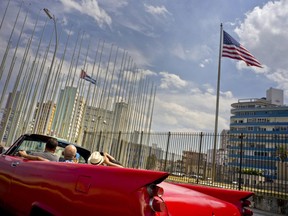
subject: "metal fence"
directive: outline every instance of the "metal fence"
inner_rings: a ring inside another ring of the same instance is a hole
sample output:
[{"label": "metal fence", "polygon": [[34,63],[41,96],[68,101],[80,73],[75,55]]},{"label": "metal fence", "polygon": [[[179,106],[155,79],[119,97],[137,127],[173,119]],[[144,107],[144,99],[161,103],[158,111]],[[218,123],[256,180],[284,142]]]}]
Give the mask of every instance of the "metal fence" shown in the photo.
[{"label": "metal fence", "polygon": [[247,190],[252,191],[259,195],[266,195],[283,199],[288,199],[288,161],[287,157],[288,135],[283,134],[281,135],[245,134],[241,133],[236,134],[232,134],[194,133],[146,133],[142,132],[124,133],[101,132],[97,133],[84,132],[83,146],[93,151],[106,151],[110,153],[126,167],[141,169],[145,169],[169,172],[171,174],[166,181],[171,181],[191,183],[241,190]]}]

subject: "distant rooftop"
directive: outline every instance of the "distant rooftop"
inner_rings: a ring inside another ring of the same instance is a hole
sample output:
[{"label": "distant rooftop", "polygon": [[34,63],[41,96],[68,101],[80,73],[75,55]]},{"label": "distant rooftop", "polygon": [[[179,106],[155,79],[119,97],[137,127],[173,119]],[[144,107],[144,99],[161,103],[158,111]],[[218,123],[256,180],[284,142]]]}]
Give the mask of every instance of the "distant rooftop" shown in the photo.
[{"label": "distant rooftop", "polygon": [[271,103],[271,102],[266,100],[266,98],[260,98],[262,99],[256,98],[250,98],[246,99],[239,99],[238,102],[239,103],[249,102],[247,103],[252,102],[260,102],[267,103]]}]

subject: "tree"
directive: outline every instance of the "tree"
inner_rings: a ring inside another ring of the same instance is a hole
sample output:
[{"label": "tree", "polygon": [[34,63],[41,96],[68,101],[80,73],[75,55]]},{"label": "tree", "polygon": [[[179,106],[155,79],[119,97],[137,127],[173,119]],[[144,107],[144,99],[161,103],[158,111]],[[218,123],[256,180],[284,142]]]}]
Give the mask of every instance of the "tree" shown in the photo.
[{"label": "tree", "polygon": [[151,170],[155,169],[156,167],[157,158],[155,154],[151,154],[153,155],[149,155],[147,158],[146,169]]}]

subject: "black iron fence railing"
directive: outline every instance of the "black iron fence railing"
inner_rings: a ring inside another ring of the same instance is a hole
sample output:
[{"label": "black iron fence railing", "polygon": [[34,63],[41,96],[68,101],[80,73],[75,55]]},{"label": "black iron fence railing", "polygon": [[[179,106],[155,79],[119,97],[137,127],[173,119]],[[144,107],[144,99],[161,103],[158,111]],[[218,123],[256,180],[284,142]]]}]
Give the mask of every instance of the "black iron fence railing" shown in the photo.
[{"label": "black iron fence railing", "polygon": [[113,155],[126,167],[164,171],[171,173],[167,181],[192,183],[241,190],[248,190],[260,195],[266,195],[276,197],[283,199],[288,199],[288,134],[266,134],[224,133],[214,135],[211,133],[146,133],[136,131],[132,133],[125,133],[121,132],[115,133],[102,131],[98,133],[93,133],[85,132],[83,139],[83,146],[93,151],[106,151]]}]

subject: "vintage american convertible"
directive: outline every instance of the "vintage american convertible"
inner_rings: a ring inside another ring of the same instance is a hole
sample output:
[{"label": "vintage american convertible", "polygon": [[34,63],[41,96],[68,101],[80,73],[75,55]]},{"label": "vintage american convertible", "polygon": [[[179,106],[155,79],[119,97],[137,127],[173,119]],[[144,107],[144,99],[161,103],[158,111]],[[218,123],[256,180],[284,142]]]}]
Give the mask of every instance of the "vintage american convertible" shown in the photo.
[{"label": "vintage american convertible", "polygon": [[[112,215],[123,216],[182,216],[186,215],[193,216],[248,216],[254,213],[248,208],[250,201],[246,200],[254,194],[250,192],[231,190],[187,184],[172,184],[164,181],[170,173],[127,168],[118,168],[103,166],[96,166],[87,164],[87,160],[90,155],[90,151],[76,145],[78,153],[81,155],[79,164],[71,163],[35,161],[22,158],[16,153],[20,150],[33,151],[43,151],[46,141],[51,137],[35,134],[24,134],[6,151],[0,155],[0,203],[1,215],[53,215],[57,216],[92,215],[99,215],[108,216]],[[56,152],[61,156],[64,147],[70,143],[58,139],[59,145]]]}]

